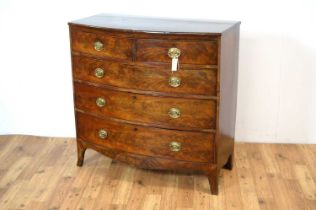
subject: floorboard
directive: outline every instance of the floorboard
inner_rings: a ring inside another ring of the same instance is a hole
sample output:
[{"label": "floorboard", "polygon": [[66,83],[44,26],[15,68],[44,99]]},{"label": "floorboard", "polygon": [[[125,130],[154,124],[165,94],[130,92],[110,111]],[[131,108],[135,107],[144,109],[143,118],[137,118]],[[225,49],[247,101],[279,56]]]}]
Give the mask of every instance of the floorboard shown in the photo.
[{"label": "floorboard", "polygon": [[208,181],[205,176],[197,174],[179,174],[172,172],[154,171],[138,169],[122,163],[116,162],[92,150],[87,150],[83,167],[76,167],[76,151],[75,138],[53,138],[19,135],[0,136],[0,209],[9,210],[17,209],[22,210],[51,209],[49,210],[73,209],[88,210],[92,209],[113,210],[205,210],[212,209],[235,210],[241,209],[262,210],[300,209],[312,210],[316,209],[316,145],[235,143],[235,164],[232,171],[222,170],[219,181],[219,196],[210,195]]}]

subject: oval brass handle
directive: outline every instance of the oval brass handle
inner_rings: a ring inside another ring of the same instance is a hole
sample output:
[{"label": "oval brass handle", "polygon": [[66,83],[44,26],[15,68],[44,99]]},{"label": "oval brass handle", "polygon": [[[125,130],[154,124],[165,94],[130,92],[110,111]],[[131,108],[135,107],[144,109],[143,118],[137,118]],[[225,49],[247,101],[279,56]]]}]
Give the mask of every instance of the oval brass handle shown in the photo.
[{"label": "oval brass handle", "polygon": [[181,143],[173,141],[169,143],[169,147],[171,151],[176,152],[180,151],[181,149]]},{"label": "oval brass handle", "polygon": [[102,51],[104,48],[104,44],[100,41],[95,41],[94,44],[94,49],[97,51]]},{"label": "oval brass handle", "polygon": [[100,97],[96,99],[96,105],[99,107],[104,107],[106,104],[106,100],[104,98]]},{"label": "oval brass handle", "polygon": [[176,48],[170,48],[168,51],[168,56],[173,59],[180,57],[181,51],[180,49]]},{"label": "oval brass handle", "polygon": [[169,109],[169,112],[168,113],[171,118],[179,118],[181,114],[180,110],[177,108],[173,108]]},{"label": "oval brass handle", "polygon": [[169,79],[169,85],[172,87],[179,87],[181,83],[181,79],[177,77],[173,76],[172,75]]},{"label": "oval brass handle", "polygon": [[104,70],[101,68],[96,68],[94,73],[97,78],[103,78],[104,76]]},{"label": "oval brass handle", "polygon": [[107,131],[104,129],[100,129],[98,132],[98,134],[99,138],[104,139],[106,139],[108,135]]}]

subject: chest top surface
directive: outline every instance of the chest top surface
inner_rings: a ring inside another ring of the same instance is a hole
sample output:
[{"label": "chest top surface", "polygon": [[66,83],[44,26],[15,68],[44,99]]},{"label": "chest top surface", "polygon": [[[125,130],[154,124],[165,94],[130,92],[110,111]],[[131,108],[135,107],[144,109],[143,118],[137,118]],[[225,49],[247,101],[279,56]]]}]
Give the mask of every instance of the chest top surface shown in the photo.
[{"label": "chest top surface", "polygon": [[235,25],[241,23],[238,21],[206,21],[175,19],[159,18],[147,17],[127,16],[102,14],[101,14],[69,22],[70,25],[80,25],[98,28],[121,30],[133,31],[137,32],[160,33],[168,33],[191,34],[215,34],[219,35]]}]

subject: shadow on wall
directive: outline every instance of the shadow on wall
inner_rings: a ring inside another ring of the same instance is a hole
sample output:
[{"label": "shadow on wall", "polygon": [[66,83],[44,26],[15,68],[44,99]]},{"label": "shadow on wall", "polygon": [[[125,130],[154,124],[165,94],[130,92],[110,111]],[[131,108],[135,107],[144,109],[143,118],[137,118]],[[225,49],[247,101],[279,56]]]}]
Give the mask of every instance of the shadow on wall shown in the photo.
[{"label": "shadow on wall", "polygon": [[251,37],[243,34],[240,41],[240,53],[238,95],[237,114],[236,139],[242,141],[274,142],[283,143],[316,143],[316,87],[315,83],[316,75],[316,45],[312,46],[307,46],[294,39],[289,39],[288,37],[262,36]]}]

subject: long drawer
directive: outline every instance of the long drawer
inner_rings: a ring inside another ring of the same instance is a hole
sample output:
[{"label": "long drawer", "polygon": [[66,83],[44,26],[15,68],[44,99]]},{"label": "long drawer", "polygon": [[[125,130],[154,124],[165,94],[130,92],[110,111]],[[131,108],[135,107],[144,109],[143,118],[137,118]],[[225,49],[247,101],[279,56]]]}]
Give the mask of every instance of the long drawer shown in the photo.
[{"label": "long drawer", "polygon": [[208,162],[213,159],[214,143],[214,134],[212,133],[181,131],[169,130],[142,126],[138,126],[126,123],[120,123],[102,119],[78,112],[76,112],[77,128],[77,137],[91,143],[105,147],[136,154],[157,157],[170,158],[180,160],[200,162]]},{"label": "long drawer", "polygon": [[216,95],[217,76],[217,68],[202,69],[192,67],[182,67],[179,71],[172,73],[169,66],[165,65],[138,65],[136,64],[132,65],[125,63],[114,61],[104,60],[74,55],[72,56],[73,66],[73,73],[74,79],[87,81],[95,83],[114,86],[123,88],[150,91],[170,93],[205,95],[214,96]]},{"label": "long drawer", "polygon": [[75,82],[74,86],[75,94],[75,108],[103,116],[144,123],[152,124],[161,127],[177,129],[214,129],[216,124],[216,100],[204,100],[167,97],[162,97],[147,95],[136,94],[95,87],[90,85]]}]

